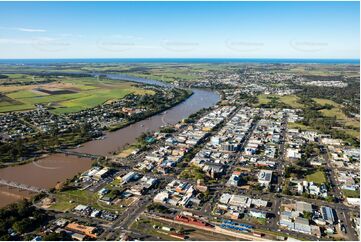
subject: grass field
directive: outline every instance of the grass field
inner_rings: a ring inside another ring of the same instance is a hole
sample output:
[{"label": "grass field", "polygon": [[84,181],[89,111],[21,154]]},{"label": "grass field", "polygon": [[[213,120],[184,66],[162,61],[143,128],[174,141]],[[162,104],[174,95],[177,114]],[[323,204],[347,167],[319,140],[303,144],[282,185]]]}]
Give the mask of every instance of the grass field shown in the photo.
[{"label": "grass field", "polygon": [[303,105],[297,101],[300,99],[295,95],[287,95],[283,96],[277,95],[273,95],[261,94],[257,96],[258,100],[258,104],[267,104],[271,102],[271,98],[276,97],[274,98],[278,98],[279,102],[281,102],[292,107],[293,108],[297,109],[303,107]]},{"label": "grass field", "polygon": [[359,131],[360,127],[360,123],[358,120],[351,118],[347,117],[342,110],[342,105],[339,104],[331,100],[327,99],[322,99],[314,98],[313,100],[319,104],[322,105],[328,104],[333,106],[333,108],[329,109],[330,110],[326,109],[321,110],[321,112],[324,116],[329,117],[336,117],[337,120],[341,123],[347,127],[351,128],[349,129],[345,129],[345,132],[353,136],[354,137],[359,138],[360,133]]},{"label": "grass field", "polygon": [[270,95],[261,94],[257,96],[258,100],[258,104],[266,104],[270,102],[270,99],[268,97],[272,96]]},{"label": "grass field", "polygon": [[347,117],[342,110],[342,105],[339,104],[331,100],[327,99],[322,99],[314,98],[313,100],[319,104],[322,105],[329,104],[333,106],[333,108],[328,110],[326,109],[321,110],[321,111],[323,115],[328,117],[332,117],[336,116],[337,119],[341,121],[347,125],[358,128],[361,126],[357,120],[353,119]]},{"label": "grass field", "polygon": [[306,176],[306,180],[309,182],[313,182],[317,184],[327,183],[325,182],[327,182],[326,177],[324,172],[320,171],[316,171],[316,172]]},{"label": "grass field", "polygon": [[[323,116],[328,117],[336,117],[337,121],[342,124],[345,128],[341,129],[346,133],[352,136],[352,137],[359,138],[360,134],[360,122],[356,119],[350,118],[346,116],[342,110],[342,105],[328,99],[324,99],[314,98],[313,99],[316,103],[320,105],[324,105],[328,104],[334,107],[330,109],[324,109],[320,110]],[[280,101],[293,107],[294,108],[302,108],[302,104],[298,103],[298,97],[293,95],[287,96],[279,97],[279,101]],[[314,130],[310,126],[306,126],[300,123],[288,123],[288,128],[294,128],[299,129],[303,131],[310,130]],[[258,97],[260,103],[266,103],[270,100],[267,97],[271,95],[259,95]]]},{"label": "grass field", "polygon": [[[57,114],[64,113],[75,112],[99,105],[109,100],[113,100],[120,99],[129,94],[133,93],[141,95],[146,94],[153,94],[153,91],[140,88],[129,82],[106,80],[98,80],[92,77],[74,78],[64,77],[59,79],[59,81],[45,84],[33,85],[28,85],[0,86],[0,91],[3,95],[4,99],[0,99],[0,112],[20,111],[34,109],[36,104],[41,104],[53,107],[53,112]],[[52,91],[57,90],[64,91],[64,93],[55,94],[50,94],[36,90],[37,88],[41,88]],[[67,91],[70,91],[74,93],[65,93]]]},{"label": "grass field", "polygon": [[88,205],[100,210],[107,210],[113,212],[119,212],[124,210],[124,208],[120,208],[119,206],[113,205],[115,206],[108,205],[99,201],[98,200],[98,195],[95,193],[90,192],[85,190],[69,190],[67,191],[59,192],[55,194],[56,202],[55,204],[50,207],[50,209],[63,212],[68,211],[74,208],[79,204]]},{"label": "grass field", "polygon": [[299,98],[297,96],[293,95],[284,95],[286,96],[281,96],[279,97],[280,101],[296,109],[304,107],[302,106],[304,105],[298,102]]},{"label": "grass field", "polygon": [[360,198],[360,191],[358,190],[354,191],[350,190],[347,190],[343,189],[342,192],[346,197],[353,198]]},{"label": "grass field", "polygon": [[291,129],[298,129],[302,131],[307,131],[314,130],[309,126],[307,126],[300,123],[295,123],[289,122],[287,125],[288,128]]}]

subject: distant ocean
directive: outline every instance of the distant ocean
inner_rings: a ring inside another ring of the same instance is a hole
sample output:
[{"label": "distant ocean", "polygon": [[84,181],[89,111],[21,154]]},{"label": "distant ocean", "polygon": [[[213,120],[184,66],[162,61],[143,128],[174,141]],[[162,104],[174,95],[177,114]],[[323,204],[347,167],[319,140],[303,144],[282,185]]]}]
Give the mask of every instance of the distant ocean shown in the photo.
[{"label": "distant ocean", "polygon": [[254,58],[90,58],[88,59],[0,59],[0,64],[19,64],[17,65],[26,64],[42,64],[40,65],[49,64],[54,64],[77,63],[258,63],[281,64],[360,64],[360,59],[288,59]]}]

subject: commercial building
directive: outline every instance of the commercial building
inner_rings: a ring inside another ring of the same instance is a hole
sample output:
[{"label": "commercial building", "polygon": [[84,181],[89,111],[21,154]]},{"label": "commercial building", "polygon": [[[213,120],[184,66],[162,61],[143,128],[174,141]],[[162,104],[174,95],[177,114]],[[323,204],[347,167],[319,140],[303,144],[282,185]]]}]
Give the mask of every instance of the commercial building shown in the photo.
[{"label": "commercial building", "polygon": [[309,224],[309,220],[304,218],[298,217],[296,218],[295,219],[295,229],[293,230],[303,233],[311,234],[311,228]]},{"label": "commercial building", "polygon": [[96,227],[82,225],[77,223],[69,223],[65,228],[73,232],[82,234],[87,236],[91,238],[95,238],[98,236],[95,233]]},{"label": "commercial building", "polygon": [[323,219],[330,224],[334,224],[336,220],[335,215],[335,213],[333,209],[329,207],[323,206],[321,208],[321,214]]}]

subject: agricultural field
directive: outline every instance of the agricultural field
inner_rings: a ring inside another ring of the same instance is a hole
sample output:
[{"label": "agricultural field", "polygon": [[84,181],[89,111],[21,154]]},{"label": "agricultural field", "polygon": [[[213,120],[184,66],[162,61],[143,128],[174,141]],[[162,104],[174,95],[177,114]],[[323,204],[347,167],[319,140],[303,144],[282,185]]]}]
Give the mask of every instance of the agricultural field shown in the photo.
[{"label": "agricultural field", "polygon": [[158,80],[166,82],[173,82],[177,80],[188,81],[196,80],[201,78],[198,74],[201,70],[196,70],[190,67],[164,66],[166,67],[160,68],[158,67],[160,66],[156,66],[151,68],[143,70],[138,70],[130,69],[124,72],[127,74],[136,76],[144,78],[148,78],[156,80]]},{"label": "agricultural field", "polygon": [[[219,64],[209,64],[203,63],[197,64],[193,63],[191,64],[161,63],[145,63],[141,64],[123,64],[121,65],[117,64],[109,65],[85,66],[80,69],[86,72],[92,71],[103,72],[112,73],[110,72],[126,74],[143,78],[148,78],[161,81],[168,82],[181,81],[185,81],[185,82],[198,80],[204,78],[200,75],[209,71],[224,71],[227,69],[232,68],[232,66]],[[237,64],[233,68],[237,69]]]},{"label": "agricultural field", "polygon": [[[107,73],[116,73],[129,74],[140,77],[149,78],[171,82],[178,80],[188,81],[200,78],[199,73],[203,73],[209,70],[215,70],[224,71],[225,65],[199,64],[187,64],[165,63],[158,63],[124,64],[126,63],[119,64],[115,63],[111,64],[110,63],[104,64],[89,64],[83,65],[72,63],[74,64],[50,65],[47,66],[47,70],[51,72],[62,73],[77,73],[81,72],[86,73],[92,72]],[[9,71],[19,71],[19,68],[14,66],[8,66],[4,67],[0,66],[0,70]],[[38,70],[29,66],[23,66],[22,70],[30,72],[37,72]],[[16,75],[24,75],[22,74],[13,74]],[[29,80],[33,79],[29,76]]]},{"label": "agricultural field", "polygon": [[303,65],[297,64],[299,65],[290,65],[290,66],[286,71],[286,72],[293,73],[301,75],[308,75],[323,76],[327,77],[328,76],[340,76],[342,75],[350,77],[358,77],[359,75],[359,67],[355,65],[356,66],[348,66],[346,67],[342,65],[318,65],[316,64],[311,67],[308,65]]},{"label": "agricultural field", "polygon": [[130,82],[97,79],[92,77],[81,77],[77,78],[73,77],[57,77],[55,81],[49,83],[24,85],[12,85],[0,86],[0,112],[4,112],[30,110],[35,108],[37,104],[41,104],[51,108],[53,112],[57,114],[75,112],[96,106],[110,100],[120,99],[131,93],[142,95],[145,94],[153,94],[153,91],[143,89]]},{"label": "agricultural field", "polygon": [[21,84],[26,84],[32,82],[39,82],[47,80],[44,78],[39,77],[35,77],[31,75],[23,74],[3,74],[1,75],[0,76],[0,84],[8,84],[14,82]]}]

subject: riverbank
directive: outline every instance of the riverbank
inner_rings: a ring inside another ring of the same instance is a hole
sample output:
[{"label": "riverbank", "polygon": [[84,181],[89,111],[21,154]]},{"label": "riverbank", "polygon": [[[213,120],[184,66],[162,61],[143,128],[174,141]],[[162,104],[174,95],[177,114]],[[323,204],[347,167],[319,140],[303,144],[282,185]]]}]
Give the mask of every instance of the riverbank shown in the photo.
[{"label": "riverbank", "polygon": [[[105,156],[112,153],[120,150],[128,144],[133,143],[139,136],[145,132],[158,130],[162,125],[173,125],[204,108],[208,108],[217,104],[220,99],[219,93],[214,91],[199,89],[192,89],[192,94],[172,107],[168,108],[166,112],[162,111],[149,117],[112,132],[107,132],[103,140],[92,140],[85,143],[80,147],[72,150],[76,152],[86,153]],[[93,161],[89,159],[72,156],[68,156],[61,154],[51,154],[46,157],[35,162],[28,163],[24,165],[4,168],[0,170],[0,177],[8,180],[35,186],[41,185],[45,188],[52,188],[59,182],[63,182],[90,168]],[[5,187],[0,187],[0,200],[14,202],[14,199],[9,199],[9,190]],[[15,193],[19,191],[15,189],[9,189]],[[7,191],[1,192],[4,188]],[[18,167],[21,167],[21,173]],[[6,205],[0,204],[1,207]]]},{"label": "riverbank", "polygon": [[172,103],[167,107],[162,108],[153,112],[150,112],[144,115],[140,118],[137,120],[133,120],[124,124],[122,124],[118,126],[114,126],[109,128],[108,131],[113,132],[120,129],[124,128],[130,125],[140,121],[146,119],[150,117],[161,113],[183,102],[191,96],[193,95],[193,91],[189,91],[185,90],[186,94],[184,95],[178,100]]},{"label": "riverbank", "polygon": [[[24,141],[16,142],[16,144],[3,144],[6,149],[24,150],[24,151],[18,162],[7,162],[12,160],[11,153],[7,154],[3,153],[1,156],[1,160],[6,162],[0,162],[0,168],[25,164],[42,158],[42,156],[51,154],[58,149],[62,149],[75,148],[100,136],[98,133],[96,136],[92,135],[92,130],[84,130],[80,128],[78,129],[74,129],[71,133],[53,134],[54,135],[41,134],[36,137],[29,137]],[[102,132],[113,132],[150,117],[165,111],[177,105],[190,97],[193,93],[192,91],[183,89],[173,89],[169,91],[163,91],[161,96],[174,95],[174,98],[167,102],[163,100],[159,105],[151,108],[147,108],[144,112],[124,118],[125,122],[120,123],[115,125],[106,127]],[[149,96],[148,99],[154,99],[153,102],[157,102],[159,100],[159,96]]]},{"label": "riverbank", "polygon": [[89,154],[103,156],[111,155],[115,152],[119,152],[123,147],[132,143],[141,135],[146,132],[150,132],[155,131],[162,126],[173,125],[202,109],[215,105],[220,99],[219,94],[213,91],[198,89],[193,89],[193,94],[187,99],[172,108],[167,109],[167,112],[161,112],[148,118],[127,126],[114,132],[110,132],[106,133],[105,138],[101,140],[94,140],[87,142],[81,147],[72,150],[76,152]]},{"label": "riverbank", "polygon": [[[0,178],[5,180],[36,187],[39,188],[50,189],[56,186],[57,183],[63,182],[90,168],[94,160],[87,158],[81,158],[73,156],[67,156],[63,154],[52,154],[35,162],[27,163],[27,164],[0,169]],[[36,194],[6,186],[0,186],[0,208],[7,205],[23,198],[28,198]]]}]

